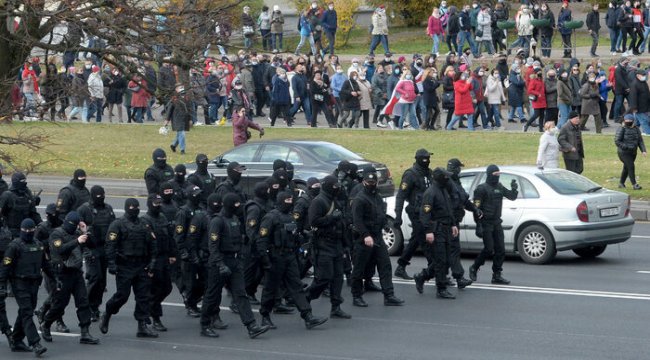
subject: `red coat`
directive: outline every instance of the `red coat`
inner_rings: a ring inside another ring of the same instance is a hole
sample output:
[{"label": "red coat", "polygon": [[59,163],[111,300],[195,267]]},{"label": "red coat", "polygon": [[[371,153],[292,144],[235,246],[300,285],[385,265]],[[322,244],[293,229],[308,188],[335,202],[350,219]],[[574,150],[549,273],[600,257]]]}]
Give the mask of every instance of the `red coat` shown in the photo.
[{"label": "red coat", "polygon": [[532,101],[532,105],[533,109],[539,109],[546,108],[547,106],[544,84],[542,80],[538,78],[530,79],[528,85],[528,95],[536,95],[538,99]]},{"label": "red coat", "polygon": [[234,112],[232,115],[233,133],[233,142],[235,147],[246,143],[248,139],[246,132],[249,127],[259,131],[263,128],[260,125],[250,120],[246,116],[240,117],[238,113]]},{"label": "red coat", "polygon": [[129,89],[139,87],[138,91],[133,91],[131,101],[131,107],[138,108],[145,108],[147,107],[150,96],[149,92],[146,90],[147,84],[146,79],[142,79],[138,82],[142,85],[140,87],[135,81],[130,81],[128,87]]},{"label": "red coat", "polygon": [[465,115],[474,113],[474,108],[472,100],[471,91],[473,89],[472,84],[460,79],[454,82],[454,99],[455,103],[454,114],[457,115]]}]

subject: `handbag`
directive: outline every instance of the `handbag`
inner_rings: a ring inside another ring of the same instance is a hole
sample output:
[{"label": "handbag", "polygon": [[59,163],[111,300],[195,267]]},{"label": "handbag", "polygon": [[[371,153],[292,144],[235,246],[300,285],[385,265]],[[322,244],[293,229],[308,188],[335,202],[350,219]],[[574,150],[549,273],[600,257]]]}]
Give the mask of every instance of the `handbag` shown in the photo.
[{"label": "handbag", "polygon": [[242,31],[244,36],[248,36],[253,34],[254,32],[254,28],[252,26],[246,25],[244,26]]},{"label": "handbag", "polygon": [[443,92],[442,97],[442,105],[444,109],[450,109],[454,107],[455,103],[455,99],[454,92],[449,91],[451,92]]},{"label": "handbag", "polygon": [[537,95],[534,95],[532,94],[528,96],[529,100],[532,101],[536,101],[537,99]]}]

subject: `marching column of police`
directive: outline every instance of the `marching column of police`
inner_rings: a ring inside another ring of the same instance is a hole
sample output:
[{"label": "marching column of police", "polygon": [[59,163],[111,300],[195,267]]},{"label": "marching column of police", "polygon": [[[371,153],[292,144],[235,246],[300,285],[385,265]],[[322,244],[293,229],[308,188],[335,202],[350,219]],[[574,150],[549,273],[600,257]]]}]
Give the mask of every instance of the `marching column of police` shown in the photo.
[{"label": "marching column of police", "polygon": [[[196,156],[197,171],[188,176],[182,163],[173,169],[167,164],[164,150],[156,148],[144,177],[148,193],[146,214],[140,217],[140,203],[135,197],[125,200],[123,217],[116,218],[112,207],[105,203],[105,190],[99,185],[86,189],[86,171],[77,168],[69,184],[60,191],[56,203],[47,205],[43,222],[36,209],[41,199],[28,188],[25,174],[13,173],[10,186],[0,177],[0,328],[13,352],[32,352],[39,356],[47,350],[40,341],[53,342],[51,326],[56,323],[56,332],[70,332],[61,319],[72,296],[80,325],[80,344],[100,344],[90,333],[91,322],[98,322],[101,333],[107,334],[111,319],[134,292],[137,337],[154,338],[168,329],[162,322],[162,303],[176,286],[185,303],[188,316],[200,319],[200,335],[215,338],[228,326],[219,316],[224,286],[232,298],[230,309],[239,315],[251,339],[276,328],[270,313],[291,314],[296,307],[308,330],[321,325],[329,319],[313,315],[310,302],[325,294],[331,299],[330,318],[349,319],[353,317],[342,309],[344,278],[348,279],[354,307],[367,307],[364,292],[382,291],[385,306],[401,306],[405,302],[394,294],[390,258],[381,232],[387,227],[386,204],[377,191],[378,175],[373,167],[363,168],[343,160],[331,176],[308,179],[304,191],[300,191],[293,180],[294,167],[289,161],[275,160],[271,177],[254,185],[250,200],[239,183],[246,168],[234,161],[227,165],[227,178],[218,185],[208,170],[208,158],[204,153]],[[415,164],[404,172],[396,197],[394,226],[400,227],[404,209],[413,227],[412,236],[395,270],[395,276],[414,280],[417,292],[422,293],[426,280],[435,279],[438,298],[451,299],[449,271],[459,290],[471,285],[488,256],[493,258],[493,284],[509,284],[502,274],[504,256],[503,231],[500,218],[503,197],[515,200],[518,188],[514,179],[509,190],[499,183],[499,169],[495,164],[487,167],[486,183],[476,187],[472,202],[460,183],[461,160],[450,159],[446,168],[430,169],[430,153],[422,148],[415,153]],[[459,225],[467,209],[473,213],[485,247],[469,269],[469,281],[460,262]],[[428,266],[412,278],[405,270],[417,248],[423,248]],[[19,308],[14,327],[10,327],[5,301],[11,290]],[[115,275],[116,291],[100,312],[108,274]],[[43,278],[48,295],[37,310],[38,292]],[[261,323],[257,323],[250,305],[260,305]],[[301,281],[311,272],[314,279],[309,286]],[[381,286],[371,281],[377,270]],[[37,314],[41,335],[33,321],[33,314]],[[259,285],[263,285],[260,301],[256,296]]]}]

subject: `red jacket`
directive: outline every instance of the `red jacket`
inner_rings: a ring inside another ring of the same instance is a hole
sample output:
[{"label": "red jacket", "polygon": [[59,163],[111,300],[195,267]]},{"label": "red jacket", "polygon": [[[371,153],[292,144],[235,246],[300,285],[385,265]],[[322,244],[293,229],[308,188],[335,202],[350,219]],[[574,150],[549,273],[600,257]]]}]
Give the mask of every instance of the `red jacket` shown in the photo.
[{"label": "red jacket", "polygon": [[532,101],[532,105],[533,109],[539,109],[546,108],[547,106],[544,84],[542,80],[538,78],[529,80],[528,89],[528,95],[536,95],[538,99]]},{"label": "red jacket", "polygon": [[145,108],[147,107],[150,96],[149,92],[146,90],[147,84],[145,79],[139,80],[140,86],[134,81],[130,81],[128,87],[133,88],[139,87],[138,91],[133,91],[131,101],[131,107],[138,108]]},{"label": "red jacket", "polygon": [[473,114],[474,110],[471,93],[472,87],[471,83],[468,83],[464,80],[460,80],[454,81],[454,99],[455,103],[454,114],[457,115],[462,115]]},{"label": "red jacket", "polygon": [[396,86],[395,91],[400,94],[400,98],[401,102],[411,103],[415,102],[416,98],[415,86],[412,80],[400,80]]},{"label": "red jacket", "polygon": [[441,35],[445,32],[444,31],[442,24],[441,18],[435,18],[434,16],[430,16],[428,20],[427,34],[430,36],[435,34],[436,35]]},{"label": "red jacket", "polygon": [[245,116],[241,118],[237,112],[233,112],[232,116],[233,132],[233,142],[235,147],[246,143],[248,139],[246,132],[249,127],[259,131],[263,128],[260,125],[250,120]]}]

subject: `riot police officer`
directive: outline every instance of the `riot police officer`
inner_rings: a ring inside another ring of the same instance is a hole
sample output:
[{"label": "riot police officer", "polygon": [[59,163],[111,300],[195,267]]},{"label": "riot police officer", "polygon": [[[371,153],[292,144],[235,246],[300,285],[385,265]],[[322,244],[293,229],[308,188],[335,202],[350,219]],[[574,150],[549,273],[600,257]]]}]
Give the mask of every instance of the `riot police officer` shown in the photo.
[{"label": "riot police officer", "polygon": [[181,294],[184,299],[187,311],[187,315],[191,317],[199,317],[200,315],[197,305],[203,293],[205,284],[203,282],[205,274],[199,273],[199,264],[198,249],[195,248],[189,238],[190,228],[190,223],[195,216],[203,216],[199,205],[202,191],[197,186],[193,186],[192,189],[188,189],[189,195],[188,199],[185,205],[181,207],[177,213],[175,221],[174,240],[177,247],[179,257],[182,261],[181,268],[185,292]]},{"label": "riot police officer", "polygon": [[[161,212],[167,220],[170,233],[173,237],[175,229],[174,222],[178,212],[179,207],[174,200],[174,191],[170,182],[166,181],[161,186],[161,191],[160,195],[162,199]],[[170,265],[170,275],[173,282],[176,286],[180,294],[185,294],[185,287],[183,283],[181,267],[181,261],[177,261]]]},{"label": "riot police officer", "polygon": [[314,317],[309,303],[302,288],[295,254],[298,244],[296,237],[297,226],[291,212],[293,205],[293,194],[286,192],[281,192],[277,199],[276,208],[269,212],[261,221],[257,243],[257,248],[261,255],[264,268],[267,272],[264,282],[260,311],[263,319],[261,324],[276,328],[271,320],[270,313],[276,301],[275,296],[281,284],[285,285],[288,292],[298,308],[307,328],[311,329],[326,322],[327,318]]},{"label": "riot police officer", "polygon": [[493,272],[492,281],[493,284],[508,284],[511,282],[502,277],[502,267],[505,256],[504,234],[503,229],[501,224],[502,204],[504,197],[512,201],[516,200],[518,193],[518,185],[515,179],[512,180],[510,190],[506,189],[499,181],[500,175],[500,168],[496,165],[492,164],[487,167],[486,172],[486,182],[480,185],[475,189],[473,198],[476,207],[482,211],[483,216],[480,220],[484,247],[475,260],[473,264],[469,269],[469,276],[472,281],[476,281],[477,277],[477,273],[488,257],[493,257],[493,263],[492,268]]},{"label": "riot police officer", "polygon": [[318,298],[325,289],[329,289],[331,306],[330,317],[348,319],[352,317],[339,308],[343,301],[341,294],[344,274],[343,269],[343,232],[342,211],[336,207],[336,197],[340,189],[340,185],[334,176],[329,175],[324,178],[319,195],[311,202],[308,212],[308,222],[311,226],[313,233],[313,247],[315,270],[315,276],[314,280],[307,290],[309,300]]},{"label": "riot police officer", "polygon": [[[11,335],[11,327],[8,320],[6,312],[6,305],[5,301],[6,295],[6,280],[4,283],[0,283],[0,287],[5,287],[5,293],[0,295],[0,330],[7,338],[10,347],[14,346],[12,343],[13,339]],[[2,217],[0,217],[0,259],[4,258],[4,254],[12,239],[11,233],[8,228],[4,223]]]},{"label": "riot police officer", "polygon": [[[7,293],[6,282],[11,281],[16,302],[19,309],[9,343],[13,352],[26,352],[33,351],[38,357],[48,350],[40,344],[40,338],[33,320],[33,313],[36,306],[39,287],[42,279],[40,270],[52,276],[51,269],[44,256],[44,246],[33,237],[36,225],[34,221],[28,218],[23,220],[20,225],[19,237],[11,242],[5,252],[0,269],[0,299],[4,299]],[[26,336],[29,343],[30,348],[22,341]]]},{"label": "riot police officer", "polygon": [[313,263],[312,260],[312,253],[313,249],[312,242],[312,233],[309,221],[309,208],[313,200],[319,195],[321,188],[321,183],[317,178],[311,177],[307,181],[307,187],[305,191],[296,198],[294,206],[293,215],[297,225],[297,229],[301,242],[301,247],[302,251],[298,254],[298,259],[300,270],[301,279],[305,278]]},{"label": "riot police officer", "polygon": [[75,211],[83,204],[88,202],[90,198],[90,194],[86,186],[86,172],[82,169],[76,169],[73,176],[68,185],[62,188],[59,192],[56,204],[57,206],[57,211],[62,219],[71,211]]},{"label": "riot police officer", "polygon": [[148,194],[156,193],[160,193],[160,185],[167,180],[171,180],[174,176],[174,171],[166,162],[167,158],[164,150],[160,148],[156,148],[152,154],[153,164],[145,171],[144,178],[147,188]]},{"label": "riot police officer", "polygon": [[363,280],[368,262],[374,260],[377,265],[381,286],[384,296],[384,306],[399,306],[403,304],[403,300],[395,296],[393,287],[391,265],[386,245],[383,240],[382,231],[386,223],[386,211],[384,202],[377,192],[377,172],[365,171],[363,177],[363,183],[364,189],[358,193],[352,201],[351,210],[354,230],[356,237],[354,241],[354,264],[352,274],[352,285],[353,305],[363,307],[369,306],[362,297],[363,291]]},{"label": "riot police officer", "polygon": [[80,206],[78,212],[82,220],[88,227],[88,231],[93,234],[93,241],[95,244],[86,260],[86,271],[87,289],[91,312],[91,319],[94,323],[99,320],[99,308],[103,300],[103,295],[106,288],[107,268],[107,262],[105,250],[105,241],[109,226],[116,218],[112,206],[109,204],[105,203],[105,191],[103,187],[96,185],[90,189],[90,201]]},{"label": "riot police officer", "polygon": [[23,219],[29,218],[33,220],[35,224],[39,224],[42,220],[36,208],[41,199],[37,196],[33,196],[27,185],[27,180],[24,174],[20,172],[16,172],[12,176],[11,188],[0,196],[0,215],[4,217],[6,223],[14,238],[20,236],[20,225]]},{"label": "riot police officer", "polygon": [[137,337],[155,338],[159,335],[149,328],[147,322],[150,316],[149,302],[151,282],[155,265],[155,260],[157,256],[157,249],[154,234],[144,221],[139,218],[139,203],[137,199],[128,198],[124,204],[125,215],[112,223],[109,228],[106,243],[106,251],[108,262],[108,272],[116,276],[116,293],[106,302],[105,311],[100,320],[100,331],[104,334],[108,333],[109,322],[111,317],[116,314],[127,301],[132,288],[135,296],[135,309],[134,316],[138,323]]},{"label": "riot police officer", "polygon": [[247,327],[249,338],[254,338],[269,330],[269,326],[259,326],[255,320],[246,294],[241,261],[239,255],[242,249],[244,236],[242,232],[238,214],[241,210],[241,203],[238,195],[230,193],[223,198],[223,207],[219,215],[212,218],[209,225],[209,258],[207,262],[208,272],[208,285],[204,299],[201,317],[201,335],[208,337],[218,337],[217,329],[224,329],[228,326],[223,323],[219,316],[219,308],[222,290],[225,284],[229,285],[242,322]]},{"label": "riot police officer", "polygon": [[227,193],[233,193],[237,194],[240,198],[240,202],[243,203],[246,201],[246,196],[240,184],[241,178],[243,173],[246,169],[246,167],[241,165],[238,162],[234,161],[228,164],[227,169],[227,178],[216,186],[215,192],[223,199]]},{"label": "riot police officer", "polygon": [[154,234],[157,247],[157,256],[153,272],[151,291],[150,308],[152,320],[152,326],[154,330],[161,332],[168,331],[161,321],[162,313],[162,303],[172,290],[172,285],[170,271],[170,266],[176,262],[176,245],[173,239],[172,230],[169,226],[169,222],[161,210],[162,200],[161,196],[157,194],[153,194],[148,196],[147,203],[148,211],[142,218]]},{"label": "riot police officer", "polygon": [[435,274],[438,298],[451,299],[456,297],[447,290],[447,272],[451,250],[450,247],[450,239],[458,235],[458,228],[455,222],[451,197],[448,190],[451,173],[439,167],[432,171],[433,179],[433,184],[424,192],[422,202],[422,207],[419,212],[420,220],[424,228],[426,245],[431,248],[434,259]]},{"label": "riot police officer", "polygon": [[261,265],[259,252],[257,250],[256,243],[259,237],[259,226],[263,217],[272,209],[268,201],[269,193],[269,187],[267,182],[263,181],[256,184],[254,188],[254,198],[246,203],[244,208],[246,221],[245,230],[246,236],[244,245],[242,249],[242,253],[244,268],[244,278],[246,286],[246,292],[249,298],[249,303],[259,305],[259,301],[255,295],[263,277],[264,272]]},{"label": "riot police officer", "polygon": [[402,176],[401,183],[396,196],[395,211],[396,217],[394,221],[394,226],[398,228],[402,225],[402,213],[404,205],[404,201],[407,201],[406,211],[412,226],[412,230],[411,237],[407,246],[398,260],[398,265],[395,271],[394,275],[407,280],[413,279],[405,270],[415,252],[424,243],[424,234],[419,212],[423,195],[431,183],[432,174],[430,168],[430,153],[424,149],[418,149],[415,155],[415,162],[412,167],[406,170]]},{"label": "riot police officer", "polygon": [[50,329],[52,323],[63,315],[66,307],[73,295],[81,332],[80,344],[98,344],[99,340],[93,337],[88,331],[91,323],[89,302],[83,274],[83,264],[84,252],[88,252],[90,247],[94,247],[92,240],[92,235],[87,232],[86,224],[80,222],[80,215],[75,211],[70,211],[66,216],[62,225],[54,230],[50,236],[49,241],[51,260],[54,270],[57,286],[53,294],[51,307],[45,315],[41,327],[43,339],[48,342],[52,341]]},{"label": "riot police officer", "polygon": [[207,155],[203,154],[197,154],[195,161],[197,167],[196,171],[192,174],[188,176],[187,181],[190,185],[198,186],[203,191],[202,195],[201,204],[204,208],[206,205],[207,197],[215,191],[216,183],[212,175],[208,171],[208,163],[209,161]]},{"label": "riot police officer", "polygon": [[[348,285],[351,285],[351,275],[352,271],[351,252],[354,240],[351,228],[352,227],[351,204],[353,190],[359,183],[358,166],[343,159],[339,164],[333,175],[337,178],[341,186],[341,190],[339,192],[336,200],[338,208],[343,212],[343,216],[344,236],[344,273],[348,281]],[[378,290],[378,287],[370,281],[367,288],[371,291]],[[367,268],[374,267],[374,265],[369,264]]]},{"label": "riot police officer", "polygon": [[188,197],[187,192],[195,185],[189,184],[186,180],[186,166],[183,164],[177,164],[174,168],[174,177],[169,181],[174,189],[174,200],[179,206],[183,206],[186,202]]}]

